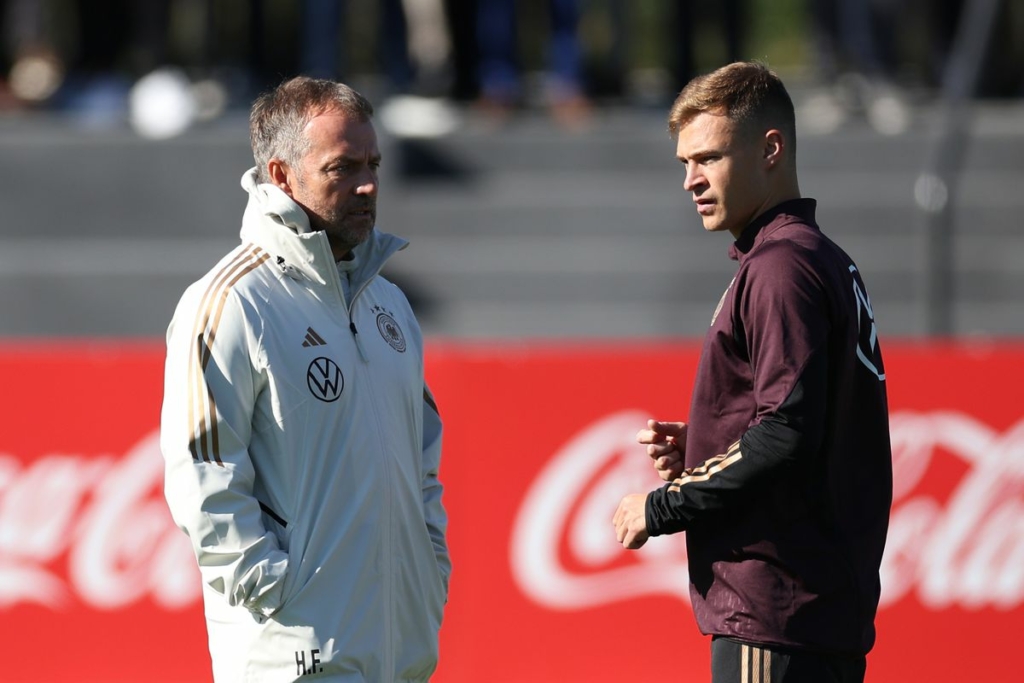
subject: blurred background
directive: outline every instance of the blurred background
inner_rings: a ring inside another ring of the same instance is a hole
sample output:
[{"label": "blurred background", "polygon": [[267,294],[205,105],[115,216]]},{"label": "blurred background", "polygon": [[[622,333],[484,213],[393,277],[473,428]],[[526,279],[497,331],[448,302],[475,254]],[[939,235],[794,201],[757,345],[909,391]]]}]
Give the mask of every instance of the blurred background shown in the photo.
[{"label": "blurred background", "polygon": [[429,336],[484,339],[700,336],[733,270],[726,238],[705,234],[686,194],[664,118],[674,95],[690,77],[736,59],[762,59],[783,76],[797,104],[802,191],[819,200],[819,223],[860,263],[884,334],[904,337],[1021,335],[1024,331],[1024,40],[1024,0],[268,0],[6,0],[0,3],[0,207],[0,336],[161,337],[181,291],[235,245],[245,198],[238,179],[252,163],[247,134],[248,107],[258,92],[298,73],[338,78],[363,91],[375,104],[384,160],[378,226],[412,241],[386,272],[408,292]]},{"label": "blurred background", "polygon": [[[647,416],[683,417],[702,334],[735,269],[726,235],[706,235],[690,200],[666,125],[667,108],[688,78],[736,59],[762,59],[782,75],[796,103],[801,190],[819,201],[818,222],[858,262],[885,342],[897,491],[882,577],[884,599],[869,669],[872,682],[1004,680],[1024,625],[1024,423],[1020,390],[1024,377],[1024,0],[0,0],[0,503],[0,607],[8,656],[0,670],[2,681],[209,681],[209,664],[194,557],[164,504],[158,439],[164,332],[181,292],[236,245],[246,197],[239,178],[253,163],[248,140],[248,106],[259,92],[300,73],[346,80],[373,100],[383,157],[377,226],[412,241],[385,270],[408,293],[427,335],[426,372],[446,420],[444,477],[455,571],[442,637],[441,682],[664,681],[664,656],[620,656],[622,624],[644,624],[645,633],[671,633],[671,666],[699,681],[707,669],[708,646],[680,606],[685,577],[681,537],[633,554],[615,544],[608,523],[621,494],[658,484],[633,438]],[[481,481],[481,461],[500,477]]]}]

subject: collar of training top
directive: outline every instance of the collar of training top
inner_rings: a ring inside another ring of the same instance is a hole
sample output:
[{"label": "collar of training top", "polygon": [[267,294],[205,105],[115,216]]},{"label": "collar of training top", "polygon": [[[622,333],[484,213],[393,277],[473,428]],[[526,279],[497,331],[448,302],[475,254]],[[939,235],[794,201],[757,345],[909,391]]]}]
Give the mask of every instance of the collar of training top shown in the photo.
[{"label": "collar of training top", "polygon": [[795,220],[807,224],[815,229],[819,229],[815,220],[816,200],[809,198],[800,198],[783,202],[761,214],[744,229],[739,238],[730,246],[729,257],[734,260],[739,260],[749,252],[775,230]]}]

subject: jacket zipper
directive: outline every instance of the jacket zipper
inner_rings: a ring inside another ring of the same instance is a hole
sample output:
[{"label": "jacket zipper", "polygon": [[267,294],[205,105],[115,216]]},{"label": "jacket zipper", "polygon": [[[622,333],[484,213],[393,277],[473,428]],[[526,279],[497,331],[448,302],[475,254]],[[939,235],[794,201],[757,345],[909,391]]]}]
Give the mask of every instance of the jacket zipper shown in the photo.
[{"label": "jacket zipper", "polygon": [[[384,588],[383,611],[384,642],[383,673],[382,680],[393,680],[395,675],[395,661],[392,628],[393,614],[393,605],[392,548],[393,544],[392,531],[392,498],[393,492],[391,463],[389,453],[378,440],[383,463],[384,481],[384,524],[382,532],[382,559]],[[336,280],[336,286],[348,316],[350,329],[360,357],[364,365],[369,365],[369,360],[354,320],[355,303],[379,272],[379,268],[372,276],[366,279],[352,295],[350,303],[345,300],[340,280]],[[382,422],[371,380],[366,382],[367,391],[371,396],[371,404],[379,435],[388,432]]]},{"label": "jacket zipper", "polygon": [[361,360],[364,364],[368,364],[369,360],[362,343],[361,337],[359,336],[357,328],[350,312],[349,315],[349,328],[351,332]]},{"label": "jacket zipper", "polygon": [[[378,440],[383,470],[383,489],[382,493],[384,514],[381,544],[383,575],[383,629],[384,656],[382,661],[383,671],[382,680],[389,681],[394,680],[395,672],[395,658],[392,628],[394,600],[392,557],[393,553],[393,475],[391,458],[382,441]],[[378,434],[387,433],[388,429],[382,422],[372,381],[366,381],[366,390],[370,397],[370,402]],[[352,328],[355,335],[354,323]]]},{"label": "jacket zipper", "polygon": [[351,332],[359,354],[361,361],[365,364],[369,363],[369,359],[354,321],[355,302],[374,278],[379,274],[379,268],[371,276],[361,283],[358,289],[352,294],[351,301],[346,301],[344,295],[344,291],[341,286],[340,279],[336,277],[336,287],[340,298],[346,308],[349,321],[349,328]]}]

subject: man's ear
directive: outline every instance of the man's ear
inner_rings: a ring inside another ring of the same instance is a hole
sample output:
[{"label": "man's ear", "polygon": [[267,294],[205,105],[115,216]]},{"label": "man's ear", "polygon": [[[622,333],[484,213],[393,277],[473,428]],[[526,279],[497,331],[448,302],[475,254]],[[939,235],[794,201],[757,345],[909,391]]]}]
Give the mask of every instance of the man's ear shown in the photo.
[{"label": "man's ear", "polygon": [[785,145],[785,141],[784,137],[780,131],[776,129],[771,129],[765,134],[763,152],[764,158],[769,166],[774,166],[782,161]]},{"label": "man's ear", "polygon": [[270,183],[282,190],[289,196],[294,196],[291,187],[293,178],[293,174],[287,163],[280,159],[276,158],[269,159],[267,167],[267,174]]}]

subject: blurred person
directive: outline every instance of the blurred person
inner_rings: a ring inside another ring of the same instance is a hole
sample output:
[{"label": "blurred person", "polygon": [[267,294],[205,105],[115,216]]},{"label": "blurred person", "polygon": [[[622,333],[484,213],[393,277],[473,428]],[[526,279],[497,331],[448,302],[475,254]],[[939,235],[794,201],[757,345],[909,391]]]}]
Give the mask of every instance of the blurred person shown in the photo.
[{"label": "blurred person", "polygon": [[[1024,94],[1024,53],[1019,37],[1024,26],[1024,4],[1003,2],[996,9],[995,23],[984,37],[982,64],[973,92],[979,97],[1018,97]],[[958,68],[951,64],[959,34],[970,21],[971,14],[977,7],[962,0],[931,0],[927,3],[919,2],[915,16],[924,15],[927,28],[927,43],[924,58],[924,73],[927,84],[937,89],[947,87],[946,80],[954,74],[961,75]]]},{"label": "blurred person", "polygon": [[472,101],[478,98],[480,92],[478,75],[479,47],[477,40],[477,0],[444,0],[443,4],[451,45],[452,85],[451,94],[454,99],[462,101]]},{"label": "blurred person", "polygon": [[[169,28],[172,0],[131,3],[121,0],[97,0],[88,3],[78,0],[66,9],[75,10],[59,15],[55,4],[36,0],[10,0],[0,11],[5,36],[14,54],[10,74],[11,91],[21,104],[67,110],[76,122],[95,127],[115,127],[127,122],[140,134],[150,137],[169,137],[184,131],[193,122],[196,105],[192,84],[181,69],[171,66]],[[58,40],[63,31],[74,36],[71,48]]]},{"label": "blurred person", "polygon": [[[379,52],[389,91],[393,94],[412,93],[427,95],[444,94],[448,78],[450,43],[441,0],[386,0],[379,5]],[[342,37],[346,30],[346,3],[338,0],[305,0],[302,4],[302,26],[301,69],[304,74],[320,78],[333,78],[348,72]]]},{"label": "blurred person", "polygon": [[[302,62],[302,53],[308,42],[316,43],[317,38],[303,35],[303,16],[307,2],[279,4],[261,0],[250,0],[236,4],[220,2],[216,0],[203,0],[204,30],[199,53],[200,72],[219,83],[231,103],[243,103],[247,107],[258,94],[276,86],[285,74],[296,74],[306,67]],[[308,74],[314,77],[333,78],[338,74],[332,69],[319,70],[311,69]]]},{"label": "blurred person", "polygon": [[[476,11],[479,66],[478,71],[481,107],[500,118],[520,104],[524,97],[518,51],[519,45],[517,7],[515,0],[478,0]],[[584,90],[579,42],[577,35],[579,12],[577,0],[548,0],[546,4],[549,12],[549,37],[546,57],[548,65],[544,96],[546,103],[555,119],[566,126],[573,127],[582,123],[589,117],[590,104]]]},{"label": "blurred person", "polygon": [[[76,113],[87,123],[107,124],[120,122],[125,111],[128,92],[133,78],[164,63],[167,51],[167,26],[170,0],[154,0],[144,3],[131,3],[124,0],[77,0],[62,9],[72,11],[60,13],[60,7],[43,0],[8,0],[0,5],[0,19],[6,51],[11,63],[9,76],[13,93],[24,102],[32,104],[52,104]],[[59,34],[63,31],[73,37],[70,48],[60,45]]]},{"label": "blurred person", "polygon": [[[676,92],[697,74],[696,40],[698,23],[707,18],[705,8],[698,8],[698,3],[692,0],[681,2],[674,2],[671,20],[666,24],[671,28],[672,36],[670,43],[673,47],[672,54],[673,58],[672,71],[677,85]],[[727,62],[735,62],[743,58],[743,49],[747,23],[751,19],[746,10],[746,0],[725,0],[719,3],[713,3],[721,23],[723,40]]]},{"label": "blurred person", "polygon": [[[381,34],[376,46],[382,58],[386,81],[382,90],[389,96],[379,110],[379,121],[387,131],[400,137],[438,137],[449,133],[457,127],[457,117],[454,110],[441,100],[450,88],[450,46],[444,12],[440,0],[387,0],[380,5],[379,23]],[[335,0],[304,0],[303,10],[302,72],[315,77],[329,78],[348,70],[343,55],[339,54],[341,35],[344,31],[346,3]]]},{"label": "blurred person", "polygon": [[452,87],[453,51],[451,34],[448,21],[447,9],[443,0],[403,0],[402,4],[406,17],[408,50],[415,69],[416,89],[425,95],[448,95]]},{"label": "blurred person", "polygon": [[250,133],[256,165],[241,178],[250,199],[242,220],[241,245],[185,291],[168,329],[165,391],[161,425],[161,447],[166,461],[165,496],[177,524],[189,535],[200,569],[215,680],[295,680],[315,673],[332,680],[427,681],[437,666],[438,640],[450,571],[440,480],[441,420],[424,378],[422,334],[404,294],[378,274],[385,261],[408,243],[374,228],[380,157],[369,101],[345,84],[300,76],[257,98],[251,110]]},{"label": "blurred person", "polygon": [[760,63],[734,63],[689,82],[671,108],[668,127],[677,140],[677,156],[685,167],[684,191],[691,193],[706,232],[728,232],[734,240],[729,253],[740,265],[711,318],[694,382],[688,423],[651,420],[637,435],[666,485],[652,492],[624,496],[613,517],[617,540],[628,549],[641,548],[650,537],[686,531],[691,603],[700,630],[711,637],[712,683],[862,681],[875,636],[874,619],[880,592],[879,574],[892,494],[891,454],[884,369],[868,293],[852,259],[821,232],[815,220],[816,201],[801,196],[797,175],[795,120],[792,101],[780,79]]},{"label": "blurred person", "polygon": [[917,9],[922,10],[926,18],[927,34],[927,50],[925,58],[926,76],[930,85],[937,87],[942,85],[949,56],[952,49],[964,7],[964,0],[930,0]]},{"label": "blurred person", "polygon": [[899,14],[901,0],[811,0],[810,7],[817,67],[823,80],[828,82],[850,71],[876,78],[892,78],[896,68],[896,61],[893,31],[897,24],[895,20]]},{"label": "blurred person", "polygon": [[73,57],[68,60],[67,77],[61,89],[55,96],[59,107],[73,111],[89,123],[101,125],[117,124],[123,120],[128,106],[128,95],[134,79],[168,62],[168,33],[171,0],[155,0],[139,3],[122,0],[76,0],[74,18],[77,49]]},{"label": "blurred person", "polygon": [[[348,72],[347,61],[341,47],[343,43],[342,39],[347,23],[346,19],[347,3],[341,0],[302,0],[302,11],[301,71],[305,74],[318,78],[335,78]],[[413,76],[407,43],[407,24],[401,0],[385,0],[378,6],[381,13],[379,24],[380,29],[379,52],[381,56],[383,69],[390,87],[399,92],[405,92],[412,84]]]},{"label": "blurred person", "polygon": [[627,76],[627,53],[636,33],[641,41],[649,39],[645,31],[630,31],[630,11],[636,9],[624,0],[609,0],[608,13],[613,30],[612,47],[607,51],[610,71],[617,75],[612,78],[622,84],[618,91],[633,90],[630,94],[642,103],[663,106],[666,95],[670,93],[672,98],[699,72],[698,62],[707,61],[717,56],[698,55],[699,35],[714,32],[721,38],[718,42],[724,60],[718,59],[719,64],[742,60],[750,18],[746,0],[726,0],[718,3],[681,0],[662,4],[654,19],[656,29],[665,31],[666,58],[661,75],[649,70],[639,78],[637,73]]},{"label": "blurred person", "polygon": [[47,100],[59,87],[64,77],[64,65],[45,26],[45,8],[42,0],[2,0],[0,4],[0,45],[4,46],[0,54],[0,110],[20,108],[24,103],[36,104]]},{"label": "blurred person", "polygon": [[853,115],[864,115],[875,129],[886,134],[903,133],[910,124],[909,113],[903,94],[896,84],[899,61],[896,48],[896,33],[905,0],[811,0],[809,7],[812,30],[815,67],[818,79],[828,89],[810,100],[802,110],[806,122],[819,128],[821,132],[831,132]]}]

